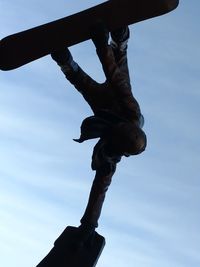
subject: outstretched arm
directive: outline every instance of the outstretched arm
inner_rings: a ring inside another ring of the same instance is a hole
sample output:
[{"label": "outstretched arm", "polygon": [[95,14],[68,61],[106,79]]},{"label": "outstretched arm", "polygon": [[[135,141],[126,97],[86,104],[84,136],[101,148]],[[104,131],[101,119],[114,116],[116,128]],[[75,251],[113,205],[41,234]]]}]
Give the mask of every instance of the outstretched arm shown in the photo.
[{"label": "outstretched arm", "polygon": [[110,156],[106,153],[105,149],[106,141],[102,139],[100,139],[96,145],[93,152],[92,161],[92,169],[97,171],[96,172],[95,179],[94,179],[89,198],[87,206],[84,214],[81,220],[81,222],[84,226],[84,224],[90,225],[94,227],[98,227],[98,220],[100,216],[106,193],[111,183],[112,179],[113,176],[116,170],[116,166],[119,161],[121,160],[121,156],[118,156],[114,155]]}]

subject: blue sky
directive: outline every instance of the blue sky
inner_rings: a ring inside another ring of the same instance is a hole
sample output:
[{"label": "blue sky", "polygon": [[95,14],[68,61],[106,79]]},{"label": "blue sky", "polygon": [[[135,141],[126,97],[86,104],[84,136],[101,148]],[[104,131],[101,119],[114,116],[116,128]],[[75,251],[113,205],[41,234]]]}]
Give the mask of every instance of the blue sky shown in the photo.
[{"label": "blue sky", "polygon": [[[105,236],[107,244],[98,263],[97,267],[122,267],[125,261],[126,267],[200,267],[200,235],[199,231],[200,219],[199,203],[200,199],[199,165],[200,135],[199,117],[200,113],[200,85],[199,76],[200,70],[199,1],[180,1],[179,9],[169,14],[131,26],[131,36],[129,44],[129,65],[134,94],[140,103],[145,119],[145,130],[148,136],[148,147],[146,152],[136,157],[125,158],[120,163],[107,196],[99,224],[98,232]],[[1,266],[9,267],[14,266],[27,267],[36,266],[52,247],[54,241],[67,225],[78,225],[85,208],[94,174],[89,168],[94,140],[79,145],[71,140],[79,136],[79,128],[83,118],[91,114],[90,109],[80,96],[66,80],[54,62],[48,56],[12,71],[1,72],[0,87],[0,248]],[[60,0],[58,4],[53,1],[44,2],[36,0],[25,1],[21,0],[0,1],[1,39],[5,36],[79,11],[101,2],[94,0],[82,1],[78,0],[68,1]],[[104,81],[104,76],[92,43],[89,41],[70,48],[75,60],[97,81]]]}]

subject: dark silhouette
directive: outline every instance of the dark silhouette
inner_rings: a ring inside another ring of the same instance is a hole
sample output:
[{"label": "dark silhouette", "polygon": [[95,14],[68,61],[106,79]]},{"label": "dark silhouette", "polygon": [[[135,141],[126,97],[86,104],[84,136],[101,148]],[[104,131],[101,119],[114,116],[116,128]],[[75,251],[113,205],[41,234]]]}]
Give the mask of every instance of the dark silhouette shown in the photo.
[{"label": "dark silhouette", "polygon": [[97,23],[92,32],[92,39],[94,43],[106,77],[106,82],[99,84],[87,75],[73,59],[71,54],[67,48],[52,53],[52,57],[61,68],[66,77],[76,88],[83,96],[93,111],[94,115],[84,120],[81,126],[81,134],[80,138],[74,140],[81,143],[86,140],[94,138],[100,138],[94,149],[92,159],[92,169],[97,171],[91,191],[87,208],[81,222],[81,228],[93,231],[97,226],[104,198],[112,177],[116,169],[116,165],[120,160],[122,156],[136,155],[144,151],[146,144],[146,138],[145,133],[141,130],[144,120],[138,103],[132,94],[128,69],[127,60],[127,44],[129,36],[129,31],[128,27],[121,28],[111,33],[112,40],[110,45],[108,45],[109,33],[102,23]]},{"label": "dark silhouette", "polygon": [[139,105],[132,93],[127,61],[127,49],[130,32],[128,27],[124,27],[112,32],[110,46],[108,43],[109,37],[109,33],[106,27],[101,23],[97,23],[91,31],[92,39],[97,51],[97,54],[102,64],[106,79],[105,83],[99,84],[86,74],[74,60],[68,48],[64,48],[52,53],[52,57],[57,63],[67,78],[83,96],[93,111],[94,115],[83,120],[81,127],[81,135],[79,139],[73,139],[80,143],[93,138],[100,138],[94,148],[91,167],[96,173],[91,190],[88,203],[84,214],[81,220],[81,225],[77,228],[68,226],[55,243],[54,247],[37,267],[52,267],[56,266],[61,267],[67,266],[72,267],[94,267],[105,244],[105,239],[95,232],[101,212],[106,193],[116,170],[116,165],[120,161],[122,156],[136,155],[143,152],[146,146],[146,136],[142,129],[144,123],[144,119],[141,113]]},{"label": "dark silhouette", "polygon": [[106,81],[100,84],[95,81],[83,71],[77,63],[73,59],[71,54],[67,48],[52,53],[52,57],[61,68],[66,77],[76,88],[83,96],[93,111],[94,115],[85,119],[81,126],[81,134],[80,138],[74,140],[81,143],[86,140],[94,138],[100,138],[94,149],[92,159],[92,169],[97,171],[91,191],[87,208],[81,222],[81,228],[89,229],[93,231],[97,226],[104,198],[112,177],[116,169],[116,165],[120,160],[122,156],[136,155],[144,151],[146,144],[146,138],[145,134],[142,130],[144,120],[140,110],[139,104],[133,96],[131,88],[127,60],[127,44],[129,36],[129,27],[121,28],[111,33],[112,42],[108,45],[109,33],[102,23],[98,23],[92,30],[92,39],[94,43],[106,77]]}]

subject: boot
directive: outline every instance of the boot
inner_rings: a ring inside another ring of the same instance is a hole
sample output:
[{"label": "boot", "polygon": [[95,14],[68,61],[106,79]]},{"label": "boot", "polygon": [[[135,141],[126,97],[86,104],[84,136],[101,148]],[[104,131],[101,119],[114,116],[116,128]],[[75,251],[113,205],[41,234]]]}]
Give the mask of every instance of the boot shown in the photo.
[{"label": "boot", "polygon": [[63,48],[65,49],[58,50],[51,53],[51,56],[54,61],[56,61],[59,66],[60,66],[63,73],[67,75],[68,74],[74,72],[78,72],[78,64],[74,61],[72,56],[68,48]]},{"label": "boot", "polygon": [[128,40],[130,36],[130,31],[128,27],[128,26],[124,27],[123,27],[116,30],[112,32],[111,31],[111,36],[112,40],[111,41],[111,45],[114,49],[125,50],[127,47]]},{"label": "boot", "polygon": [[72,56],[68,48],[65,48],[58,50],[51,53],[51,56],[53,60],[57,62],[58,65],[65,65],[70,63],[72,59]]},{"label": "boot", "polygon": [[91,29],[91,37],[94,44],[97,49],[104,47],[108,45],[109,33],[108,29],[107,29],[105,24],[104,23],[100,21],[101,22],[97,22]]}]

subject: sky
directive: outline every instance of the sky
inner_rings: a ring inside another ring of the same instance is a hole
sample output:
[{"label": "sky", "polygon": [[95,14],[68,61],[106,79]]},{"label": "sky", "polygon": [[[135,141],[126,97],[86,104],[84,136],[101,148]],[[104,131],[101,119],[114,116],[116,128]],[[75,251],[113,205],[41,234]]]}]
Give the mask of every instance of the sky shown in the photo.
[{"label": "sky", "polygon": [[[145,131],[148,137],[148,147],[142,155],[122,159],[108,191],[97,231],[106,238],[106,245],[98,262],[97,267],[161,267],[200,267],[200,212],[199,208],[200,196],[199,166],[200,134],[199,118],[200,112],[200,55],[199,14],[200,4],[199,0],[181,0],[178,8],[169,14],[139,23],[130,26],[131,34],[128,53],[130,73],[134,95],[140,104],[145,120]],[[12,71],[1,71],[0,76],[0,265],[6,267],[29,267],[36,266],[52,248],[54,241],[68,225],[78,226],[86,205],[94,174],[90,167],[92,150],[97,140],[91,140],[82,144],[75,143],[72,139],[79,137],[81,121],[86,117],[92,115],[91,111],[80,95],[68,82],[49,55]],[[74,13],[103,2],[95,0],[49,1],[0,0],[0,23],[1,27],[0,38]],[[70,48],[76,62],[97,81],[103,82],[105,78],[91,41],[87,41]]]}]

